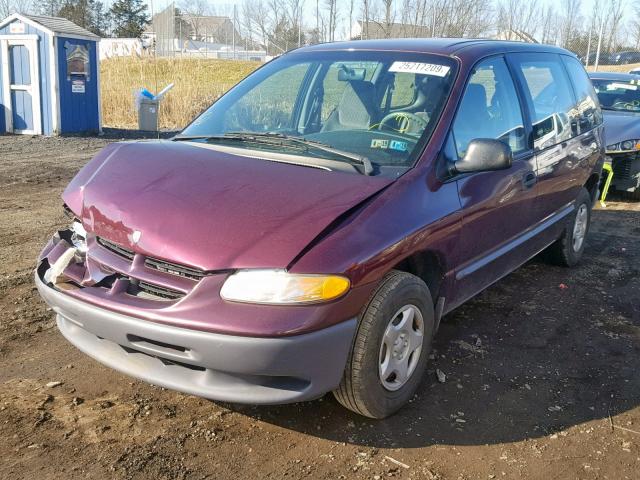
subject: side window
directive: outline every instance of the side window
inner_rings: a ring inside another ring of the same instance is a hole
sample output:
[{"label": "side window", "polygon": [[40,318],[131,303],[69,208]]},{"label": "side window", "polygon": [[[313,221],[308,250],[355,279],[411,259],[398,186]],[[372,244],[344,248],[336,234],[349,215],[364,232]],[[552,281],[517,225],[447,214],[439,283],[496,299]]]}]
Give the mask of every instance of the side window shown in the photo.
[{"label": "side window", "polygon": [[602,114],[600,110],[597,96],[592,84],[584,69],[577,59],[565,56],[562,56],[563,60],[566,66],[574,88],[575,96],[577,100],[576,107],[579,116],[579,120],[578,124],[580,133],[590,130],[602,123]]},{"label": "side window", "polygon": [[457,113],[453,128],[453,132],[459,157],[463,156],[471,140],[479,138],[498,139],[510,146],[513,152],[517,153],[526,149],[526,138],[520,104],[512,78],[503,57],[495,57],[484,61],[477,66],[470,78]]},{"label": "side window", "polygon": [[578,134],[577,128],[577,112],[574,101],[573,91],[560,59],[558,55],[538,54],[516,54],[512,56],[522,75],[525,90],[529,97],[531,108],[531,120],[533,129],[534,147],[537,151],[557,144],[569,139]]}]

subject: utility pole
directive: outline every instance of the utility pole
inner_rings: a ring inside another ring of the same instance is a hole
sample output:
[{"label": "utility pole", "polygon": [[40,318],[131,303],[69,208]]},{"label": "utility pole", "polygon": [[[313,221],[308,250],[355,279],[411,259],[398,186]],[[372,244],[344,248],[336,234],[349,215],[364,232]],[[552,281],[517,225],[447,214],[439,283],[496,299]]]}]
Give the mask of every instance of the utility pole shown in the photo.
[{"label": "utility pole", "polygon": [[589,60],[591,48],[592,33],[593,27],[593,21],[590,26],[587,49],[585,61],[585,68],[588,68],[589,64]]},{"label": "utility pole", "polygon": [[598,71],[600,57],[603,32],[604,22],[604,18],[602,18],[601,21],[598,40],[596,56],[594,67],[594,71]]},{"label": "utility pole", "polygon": [[235,39],[236,19],[236,4],[234,4],[233,7],[233,16],[232,35],[232,39],[233,57],[234,61],[236,58],[236,50]]}]

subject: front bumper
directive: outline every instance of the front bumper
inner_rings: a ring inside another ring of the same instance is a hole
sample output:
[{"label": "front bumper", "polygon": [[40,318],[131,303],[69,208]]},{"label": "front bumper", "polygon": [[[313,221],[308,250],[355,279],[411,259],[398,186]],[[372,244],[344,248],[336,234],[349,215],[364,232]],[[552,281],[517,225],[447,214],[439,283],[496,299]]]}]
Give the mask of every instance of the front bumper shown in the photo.
[{"label": "front bumper", "polygon": [[63,335],[80,350],[102,363],[124,373],[156,385],[211,399],[239,403],[262,404],[280,404],[314,399],[337,387],[341,379],[357,324],[355,318],[315,332],[294,336],[275,338],[244,337],[193,330],[146,321],[94,306],[46,285],[36,271],[35,281],[40,294],[56,313],[58,326]]}]

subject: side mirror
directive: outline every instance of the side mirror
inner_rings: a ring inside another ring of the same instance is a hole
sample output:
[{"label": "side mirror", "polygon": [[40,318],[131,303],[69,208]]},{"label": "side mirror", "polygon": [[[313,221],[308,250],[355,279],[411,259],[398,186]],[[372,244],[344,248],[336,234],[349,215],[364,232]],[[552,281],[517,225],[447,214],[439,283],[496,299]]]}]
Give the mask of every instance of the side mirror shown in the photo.
[{"label": "side mirror", "polygon": [[469,144],[463,159],[454,162],[453,169],[455,173],[464,173],[488,171],[501,170],[510,168],[512,164],[513,156],[511,148],[503,142],[493,139],[474,139]]}]

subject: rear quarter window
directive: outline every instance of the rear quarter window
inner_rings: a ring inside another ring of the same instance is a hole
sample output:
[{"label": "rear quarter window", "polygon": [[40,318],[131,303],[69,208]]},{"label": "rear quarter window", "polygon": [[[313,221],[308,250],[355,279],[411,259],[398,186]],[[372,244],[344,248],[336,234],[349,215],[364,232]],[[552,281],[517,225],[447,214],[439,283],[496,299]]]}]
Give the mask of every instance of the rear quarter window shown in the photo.
[{"label": "rear quarter window", "polygon": [[576,99],[576,108],[578,112],[578,128],[580,133],[591,130],[602,123],[602,115],[599,104],[598,98],[593,86],[584,69],[577,59],[571,57],[563,56],[562,59],[567,69],[573,85]]},{"label": "rear quarter window", "polygon": [[559,55],[534,53],[536,54],[513,54],[511,57],[515,64],[529,104],[535,149],[539,150],[547,148],[567,140],[579,134],[578,127],[578,112],[572,86]]}]

